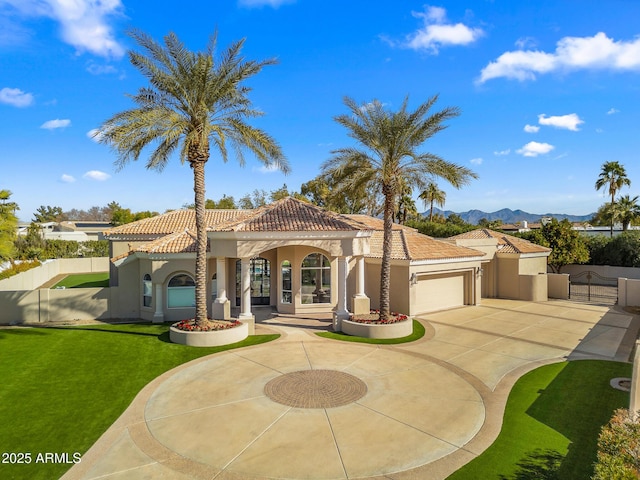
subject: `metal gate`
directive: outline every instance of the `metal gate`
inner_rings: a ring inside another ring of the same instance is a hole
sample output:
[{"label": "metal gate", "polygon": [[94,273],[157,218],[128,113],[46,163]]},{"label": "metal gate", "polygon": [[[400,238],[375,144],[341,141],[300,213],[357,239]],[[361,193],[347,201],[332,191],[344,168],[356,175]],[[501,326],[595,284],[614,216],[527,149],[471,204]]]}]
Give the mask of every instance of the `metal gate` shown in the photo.
[{"label": "metal gate", "polygon": [[592,271],[585,271],[577,274],[571,274],[569,280],[569,296],[570,300],[615,305],[618,300],[618,278],[604,277]]}]

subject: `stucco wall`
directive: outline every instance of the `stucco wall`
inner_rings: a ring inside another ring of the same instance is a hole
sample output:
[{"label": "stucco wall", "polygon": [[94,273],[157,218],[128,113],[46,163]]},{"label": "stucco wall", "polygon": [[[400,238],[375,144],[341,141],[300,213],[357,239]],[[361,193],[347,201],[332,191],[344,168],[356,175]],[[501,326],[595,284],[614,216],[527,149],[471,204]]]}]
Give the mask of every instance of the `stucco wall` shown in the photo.
[{"label": "stucco wall", "polygon": [[640,280],[634,279],[618,278],[618,304],[621,306],[640,306]]},{"label": "stucco wall", "polygon": [[0,281],[0,291],[11,291],[32,290],[36,289],[57,275],[62,274],[84,273],[105,272],[109,271],[109,259],[106,257],[94,257],[92,258],[54,259],[45,261],[41,266],[37,267]]},{"label": "stucco wall", "polygon": [[67,323],[82,320],[105,320],[115,318],[121,318],[118,311],[112,311],[111,307],[117,307],[119,304],[117,300],[117,289],[105,288],[84,288],[80,289],[43,289],[26,291],[0,292],[0,302],[3,307],[0,311],[0,324],[10,325],[23,324],[35,324],[49,322],[56,322]]},{"label": "stucco wall", "polygon": [[514,299],[519,299],[520,284],[518,279],[519,271],[519,259],[516,257],[499,257],[497,260],[497,298]]},{"label": "stucco wall", "polygon": [[569,298],[569,274],[557,274],[547,273],[548,289],[548,298],[565,299]]},{"label": "stucco wall", "polygon": [[546,275],[542,274],[536,275],[520,275],[518,279],[519,289],[519,294],[517,299],[527,301],[539,302],[548,300],[548,285]]},{"label": "stucco wall", "polygon": [[561,273],[570,274],[576,274],[587,271],[593,271],[602,277],[617,278],[640,279],[640,268],[630,267],[618,267],[594,265],[567,265],[562,268]]},{"label": "stucco wall", "polygon": [[[391,271],[390,307],[392,311],[409,314],[409,265],[405,265],[391,264]],[[381,268],[381,260],[367,258],[365,261],[365,292],[370,299],[371,309],[379,309]]]}]

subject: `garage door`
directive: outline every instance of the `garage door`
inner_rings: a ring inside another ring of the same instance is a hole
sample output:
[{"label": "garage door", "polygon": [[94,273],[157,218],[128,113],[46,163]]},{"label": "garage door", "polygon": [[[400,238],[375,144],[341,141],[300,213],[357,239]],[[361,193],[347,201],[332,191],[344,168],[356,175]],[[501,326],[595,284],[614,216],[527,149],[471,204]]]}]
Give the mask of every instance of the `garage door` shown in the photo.
[{"label": "garage door", "polygon": [[426,312],[464,306],[465,290],[464,274],[450,274],[448,275],[438,275],[418,276],[418,282],[415,286],[416,290],[416,295],[414,298],[414,312]]}]

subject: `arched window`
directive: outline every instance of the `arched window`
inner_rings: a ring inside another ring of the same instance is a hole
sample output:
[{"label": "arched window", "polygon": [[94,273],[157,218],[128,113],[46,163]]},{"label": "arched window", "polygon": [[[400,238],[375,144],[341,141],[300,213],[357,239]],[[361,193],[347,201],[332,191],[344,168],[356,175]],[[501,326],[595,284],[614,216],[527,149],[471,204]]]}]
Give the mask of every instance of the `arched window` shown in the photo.
[{"label": "arched window", "polygon": [[313,253],[306,256],[302,263],[301,270],[301,292],[303,304],[322,303],[330,303],[331,299],[331,266],[327,257],[319,253]]},{"label": "arched window", "polygon": [[282,280],[281,291],[281,302],[284,304],[292,304],[292,269],[290,261],[286,260],[281,263],[281,276]]},{"label": "arched window", "polygon": [[168,303],[168,307],[172,308],[195,307],[195,283],[192,277],[186,274],[178,274],[170,279],[167,290]]},{"label": "arched window", "polygon": [[143,307],[152,307],[152,280],[150,274],[145,274],[143,278]]}]

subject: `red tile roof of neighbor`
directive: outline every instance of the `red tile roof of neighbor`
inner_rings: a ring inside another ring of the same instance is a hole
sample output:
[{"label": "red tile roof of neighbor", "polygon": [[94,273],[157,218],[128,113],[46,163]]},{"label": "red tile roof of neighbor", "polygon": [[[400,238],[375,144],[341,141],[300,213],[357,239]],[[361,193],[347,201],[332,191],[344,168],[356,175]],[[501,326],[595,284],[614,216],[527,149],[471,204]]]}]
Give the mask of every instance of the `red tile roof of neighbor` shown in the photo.
[{"label": "red tile roof of neighbor", "polygon": [[495,238],[497,241],[498,251],[502,253],[518,253],[522,254],[529,253],[540,253],[551,252],[550,248],[544,247],[521,238],[515,237],[504,233],[498,232],[488,229],[479,229],[464,233],[451,237],[450,240],[479,239],[486,239]]}]

